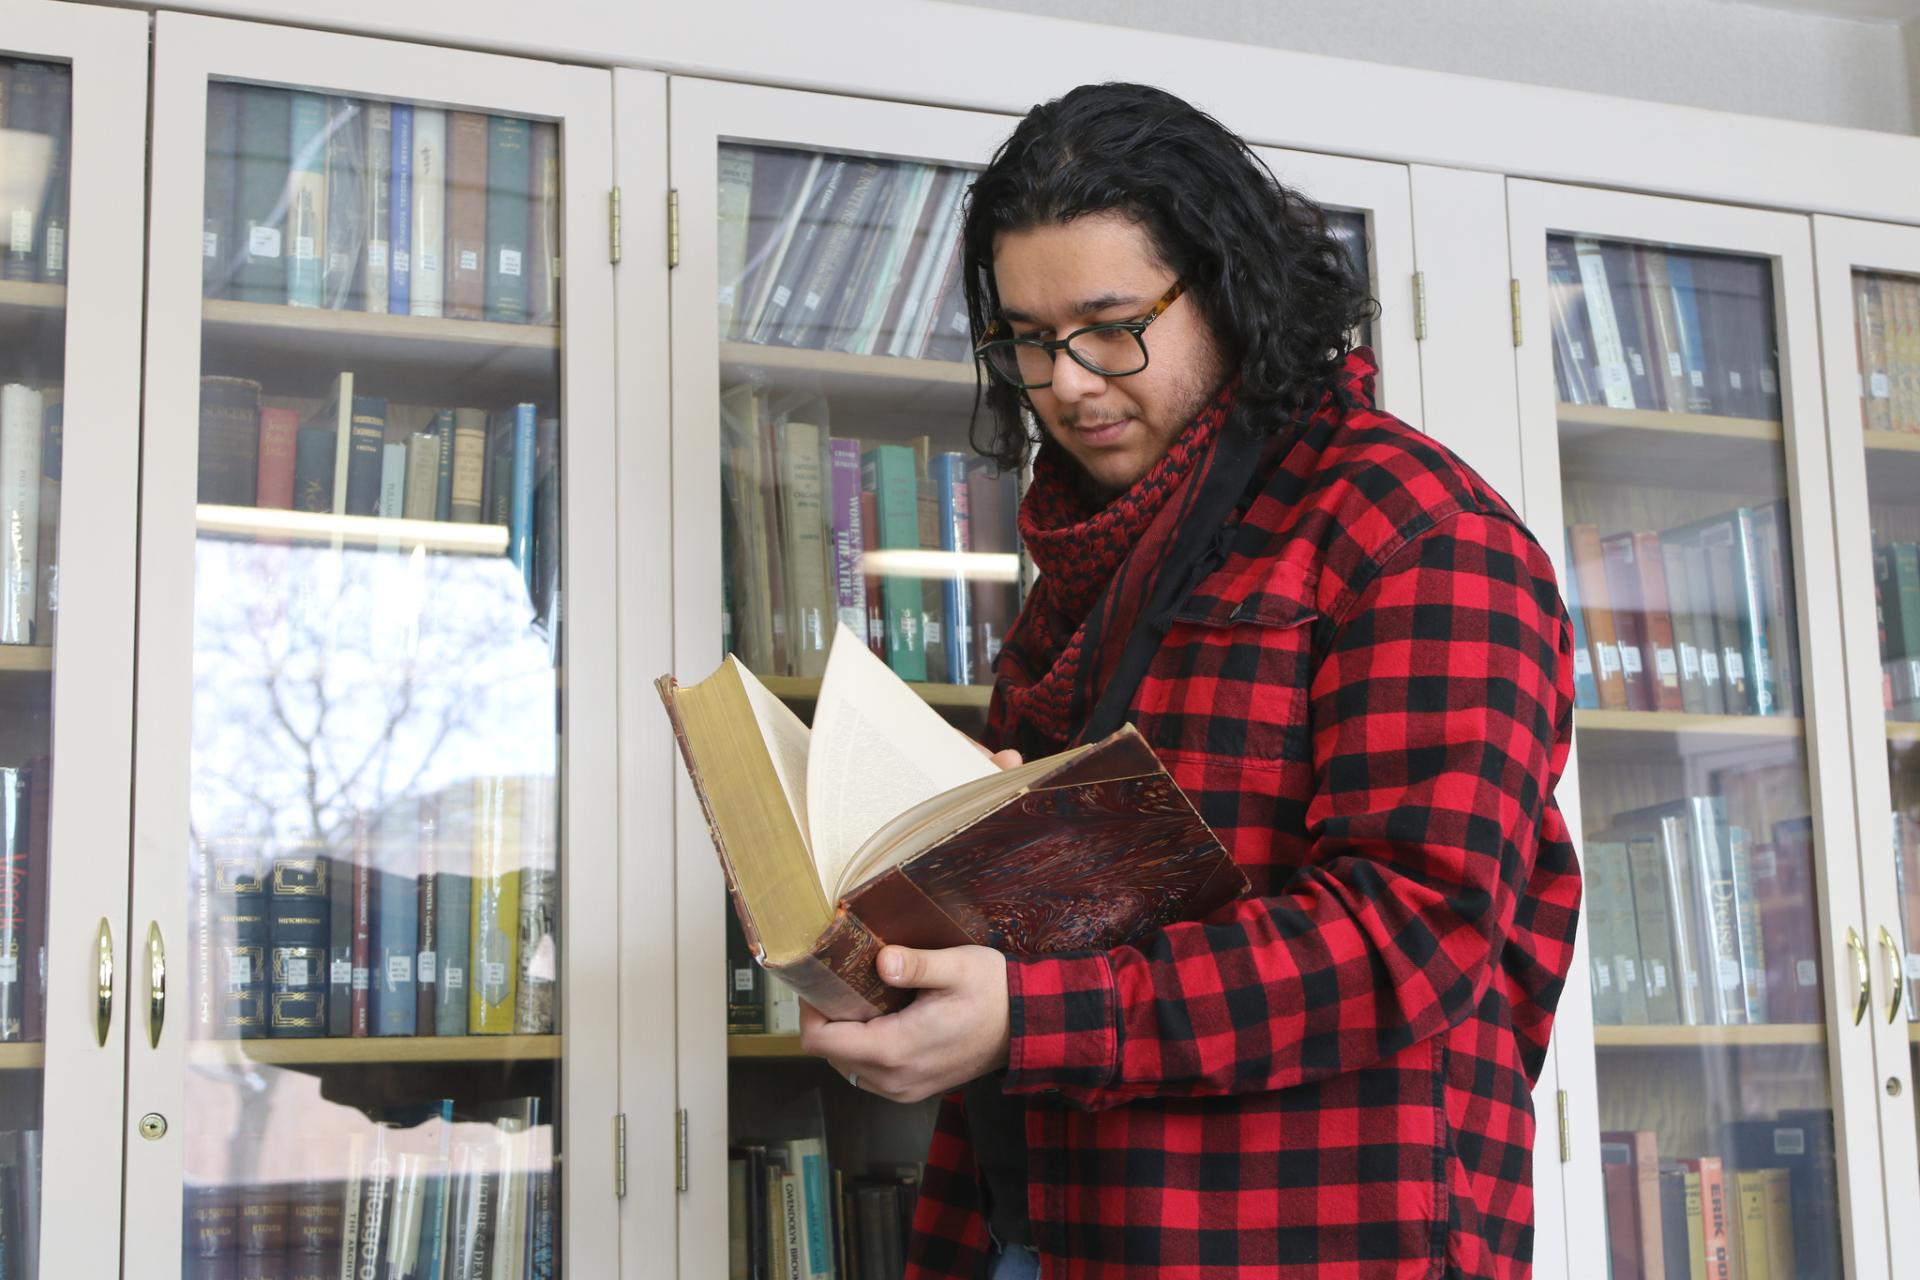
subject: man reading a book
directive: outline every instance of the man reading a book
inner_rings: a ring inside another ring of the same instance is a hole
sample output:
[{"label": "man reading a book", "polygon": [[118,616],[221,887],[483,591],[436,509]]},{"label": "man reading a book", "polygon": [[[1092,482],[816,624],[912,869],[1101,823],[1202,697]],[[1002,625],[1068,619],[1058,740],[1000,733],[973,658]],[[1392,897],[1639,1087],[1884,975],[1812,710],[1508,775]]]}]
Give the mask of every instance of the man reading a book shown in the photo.
[{"label": "man reading a book", "polygon": [[944,1096],[910,1243],[909,1277],[1274,1277],[1519,1277],[1531,1272],[1534,1117],[1530,1099],[1571,957],[1580,890],[1574,847],[1551,794],[1566,760],[1572,720],[1572,633],[1547,556],[1504,501],[1451,452],[1376,407],[1374,355],[1349,340],[1376,310],[1320,208],[1279,185],[1243,142],[1197,109],[1156,89],[1118,84],[1084,87],[1031,111],[974,184],[966,210],[962,264],[993,434],[985,451],[1009,468],[1033,456],[1019,528],[1041,574],[998,658],[986,746],[1033,760],[1134,723],[1253,883],[1229,906],[1116,949],[1012,958],[983,947],[881,951],[882,978],[918,993],[906,1009],[862,1024],[803,1012],[803,1043],[865,1089],[899,1100]]}]

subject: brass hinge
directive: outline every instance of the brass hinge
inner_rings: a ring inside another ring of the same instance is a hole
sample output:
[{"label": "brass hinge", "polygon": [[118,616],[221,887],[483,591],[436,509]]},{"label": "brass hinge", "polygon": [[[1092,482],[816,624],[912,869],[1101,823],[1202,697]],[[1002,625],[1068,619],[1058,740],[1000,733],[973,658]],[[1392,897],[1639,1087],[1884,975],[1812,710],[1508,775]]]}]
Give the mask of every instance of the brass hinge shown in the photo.
[{"label": "brass hinge", "polygon": [[609,201],[609,241],[610,263],[618,265],[622,258],[622,226],[621,189],[617,187],[610,190]]},{"label": "brass hinge", "polygon": [[614,1191],[616,1198],[623,1198],[627,1191],[627,1158],[626,1117],[624,1113],[617,1113],[614,1119]]},{"label": "brass hinge", "polygon": [[676,1163],[675,1186],[677,1192],[687,1192],[689,1183],[688,1168],[689,1155],[688,1144],[688,1113],[684,1108],[676,1111]]},{"label": "brass hinge", "polygon": [[1518,278],[1513,278],[1510,283],[1513,331],[1513,344],[1516,348],[1522,345],[1521,287]]},{"label": "brass hinge", "polygon": [[668,195],[668,265],[670,269],[677,267],[680,261],[680,218],[679,195],[677,189],[670,189]]},{"label": "brass hinge", "polygon": [[1424,340],[1428,333],[1424,272],[1414,272],[1413,279],[1414,319],[1416,341]]},{"label": "brass hinge", "polygon": [[1556,1096],[1560,1161],[1569,1164],[1571,1157],[1569,1098],[1566,1091],[1558,1090]]}]

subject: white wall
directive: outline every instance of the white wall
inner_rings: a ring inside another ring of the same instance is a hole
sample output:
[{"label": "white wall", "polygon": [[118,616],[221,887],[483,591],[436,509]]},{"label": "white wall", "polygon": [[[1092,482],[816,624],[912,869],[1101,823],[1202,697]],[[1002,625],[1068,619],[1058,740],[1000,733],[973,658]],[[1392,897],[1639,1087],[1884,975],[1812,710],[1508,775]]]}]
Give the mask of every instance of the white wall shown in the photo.
[{"label": "white wall", "polygon": [[[1771,117],[1903,133],[1916,131],[1912,104],[1920,94],[1920,76],[1910,88],[1908,45],[1920,69],[1920,37],[1891,23],[1863,22],[1713,0],[1178,0],[952,0],[957,3],[1195,36]],[[1368,91],[1362,79],[1353,85],[1356,96]]]}]

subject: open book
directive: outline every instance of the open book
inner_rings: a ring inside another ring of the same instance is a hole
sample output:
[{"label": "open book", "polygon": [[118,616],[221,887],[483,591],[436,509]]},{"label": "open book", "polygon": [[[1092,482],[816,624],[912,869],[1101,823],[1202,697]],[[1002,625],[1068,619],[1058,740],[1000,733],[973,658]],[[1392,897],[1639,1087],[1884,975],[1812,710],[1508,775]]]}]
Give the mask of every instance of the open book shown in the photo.
[{"label": "open book", "polygon": [[758,959],[832,1019],[863,1019],[901,1007],[912,994],[883,985],[873,967],[877,950],[890,942],[924,949],[978,942],[1014,954],[1110,948],[1176,921],[1204,915],[1246,891],[1248,881],[1131,725],[1103,740],[1003,771],[936,713],[843,625],[831,647],[811,729],[730,654],[710,677],[687,687],[664,675],[656,682],[713,837],[746,938]]}]

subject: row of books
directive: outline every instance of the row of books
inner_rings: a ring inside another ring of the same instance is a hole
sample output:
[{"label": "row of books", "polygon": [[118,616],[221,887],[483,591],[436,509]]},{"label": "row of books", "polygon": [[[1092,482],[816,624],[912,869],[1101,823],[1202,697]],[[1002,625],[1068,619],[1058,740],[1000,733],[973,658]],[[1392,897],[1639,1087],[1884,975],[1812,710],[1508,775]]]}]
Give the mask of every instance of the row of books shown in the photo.
[{"label": "row of books", "polygon": [[49,801],[51,758],[42,755],[18,767],[0,767],[0,1042],[43,1041],[46,1003]]},{"label": "row of books", "polygon": [[321,843],[262,860],[249,840],[222,840],[207,846],[194,871],[194,1033],[201,1038],[279,1038],[552,1034],[556,1028],[560,975],[557,819],[553,778],[482,777],[389,805],[375,821],[357,814],[345,849],[330,850]]},{"label": "row of books", "polygon": [[959,241],[963,199],[972,179],[968,171],[923,163],[840,156],[775,148],[720,147],[718,193],[719,335],[724,339],[862,354],[958,361],[968,359],[971,347]]},{"label": "row of books", "polygon": [[[904,444],[871,442],[829,434],[825,404],[815,396],[787,400],[749,382],[723,391],[723,541],[726,648],[762,674],[819,676],[836,623],[843,622],[906,680],[989,684],[1001,642],[1019,606],[1015,481],[957,451],[937,452],[926,435]],[[897,567],[883,573],[871,553],[903,551],[998,553],[1004,572],[970,569],[956,558],[931,572]]]},{"label": "row of books", "polygon": [[1548,236],[1547,257],[1556,375],[1560,399],[1568,404],[1781,420],[1771,269],[1766,260],[1677,250],[1584,237]]},{"label": "row of books", "polygon": [[1920,1022],[1920,991],[1915,991],[1915,981],[1920,978],[1920,816],[1896,809],[1890,816],[1896,885],[1901,907],[1899,915],[1902,938],[1903,970],[1908,980],[1905,984],[1905,1012],[1909,1022]]},{"label": "row of books", "polygon": [[1854,321],[1863,425],[1866,430],[1920,432],[1920,281],[1887,275],[1856,273],[1853,278]]},{"label": "row of books", "polygon": [[56,550],[61,478],[64,410],[60,386],[31,387],[20,383],[0,384],[0,644],[52,644],[58,599]]},{"label": "row of books", "polygon": [[343,1170],[313,1160],[314,1173],[300,1181],[234,1184],[188,1179],[183,1200],[183,1280],[440,1280],[551,1280],[560,1275],[560,1189],[554,1127],[541,1098],[528,1097],[466,1109],[449,1100],[387,1111],[367,1129],[346,1136]]},{"label": "row of books", "polygon": [[[0,187],[0,279],[65,283],[68,266],[67,238],[72,75],[67,65],[0,59],[0,174],[8,178]],[[45,175],[40,182],[29,180],[35,174]]]},{"label": "row of books", "polygon": [[556,126],[523,119],[218,82],[208,85],[202,292],[208,297],[356,311],[536,324],[557,324],[560,265],[558,135]]},{"label": "row of books", "polygon": [[1735,715],[1794,715],[1801,705],[1799,639],[1787,509],[1783,500],[1754,507],[1742,507],[1665,531],[1622,531],[1603,536],[1597,524],[1577,523],[1566,529],[1568,574],[1562,588],[1575,630],[1575,691],[1577,707]]},{"label": "row of books", "polygon": [[1714,1025],[1817,1023],[1823,1019],[1821,959],[1817,935],[1811,819],[1802,817],[1775,823],[1769,840],[1756,839],[1742,824],[1729,822],[1722,796],[1691,797],[1615,815],[1608,829],[1589,836],[1583,844],[1594,1019],[1600,1025]]},{"label": "row of books", "polygon": [[916,1165],[896,1165],[855,1176],[830,1164],[822,1138],[804,1138],[775,1142],[748,1142],[729,1147],[729,1280],[896,1280],[904,1273],[905,1251],[918,1194],[919,1171]]},{"label": "row of books", "polygon": [[1844,1275],[1833,1211],[1837,1203],[1832,1115],[1829,1110],[1783,1111],[1777,1119],[1736,1120],[1724,1126],[1720,1154],[1678,1158],[1664,1155],[1653,1130],[1614,1130],[1600,1135],[1610,1280],[1839,1280]]},{"label": "row of books", "polygon": [[508,530],[507,552],[537,602],[546,598],[545,586],[557,585],[560,523],[558,465],[560,422],[529,401],[503,408],[443,408],[392,403],[382,396],[360,394],[350,371],[339,373],[327,401],[303,419],[296,409],[263,403],[261,384],[244,378],[209,376],[201,379],[197,485],[198,502],[233,506],[503,526]]},{"label": "row of books", "polygon": [[725,906],[726,938],[728,1035],[799,1034],[799,998],[797,992],[779,976],[764,969],[751,953],[736,912],[730,902]]},{"label": "row of books", "polygon": [[41,1235],[41,1184],[43,1157],[42,1129],[34,1128],[0,1131],[0,1258],[5,1258],[8,1276],[39,1277],[38,1258]]},{"label": "row of books", "polygon": [[1879,645],[1882,662],[1882,708],[1899,720],[1920,719],[1920,545],[1913,542],[1890,542],[1874,549],[1874,571]]}]

